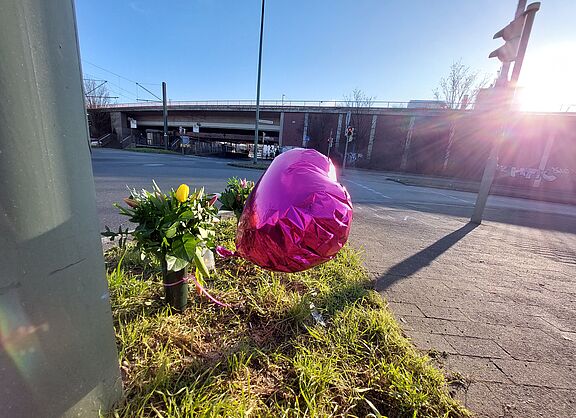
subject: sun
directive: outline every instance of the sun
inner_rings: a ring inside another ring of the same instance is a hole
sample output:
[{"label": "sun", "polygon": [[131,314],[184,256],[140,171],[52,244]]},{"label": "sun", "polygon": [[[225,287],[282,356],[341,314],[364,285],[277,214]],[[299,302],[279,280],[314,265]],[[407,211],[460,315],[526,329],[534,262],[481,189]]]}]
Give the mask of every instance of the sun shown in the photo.
[{"label": "sun", "polygon": [[517,90],[517,102],[521,110],[528,111],[556,112],[561,111],[576,111],[576,42],[566,42],[546,45],[532,50],[528,47]]}]

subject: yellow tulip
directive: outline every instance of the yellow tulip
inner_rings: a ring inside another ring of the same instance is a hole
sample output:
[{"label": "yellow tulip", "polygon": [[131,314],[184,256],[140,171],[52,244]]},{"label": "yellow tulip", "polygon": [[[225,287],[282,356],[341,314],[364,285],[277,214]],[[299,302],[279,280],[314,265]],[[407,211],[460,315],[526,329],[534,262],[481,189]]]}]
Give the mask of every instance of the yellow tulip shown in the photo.
[{"label": "yellow tulip", "polygon": [[189,195],[189,186],[185,184],[181,184],[178,188],[176,192],[176,197],[178,201],[183,202],[187,200]]}]

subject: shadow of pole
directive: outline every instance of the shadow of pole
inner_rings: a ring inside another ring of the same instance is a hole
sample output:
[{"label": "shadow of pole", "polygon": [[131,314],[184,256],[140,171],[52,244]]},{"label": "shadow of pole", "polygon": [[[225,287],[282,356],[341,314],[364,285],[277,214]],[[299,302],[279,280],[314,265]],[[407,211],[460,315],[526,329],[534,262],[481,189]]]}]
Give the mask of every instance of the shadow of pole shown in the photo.
[{"label": "shadow of pole", "polygon": [[377,279],[375,287],[377,291],[382,291],[388,288],[390,285],[399,280],[407,277],[415,273],[421,269],[431,264],[431,262],[449,249],[479,225],[470,222],[457,230],[449,234],[422,250],[388,269],[384,274]]}]

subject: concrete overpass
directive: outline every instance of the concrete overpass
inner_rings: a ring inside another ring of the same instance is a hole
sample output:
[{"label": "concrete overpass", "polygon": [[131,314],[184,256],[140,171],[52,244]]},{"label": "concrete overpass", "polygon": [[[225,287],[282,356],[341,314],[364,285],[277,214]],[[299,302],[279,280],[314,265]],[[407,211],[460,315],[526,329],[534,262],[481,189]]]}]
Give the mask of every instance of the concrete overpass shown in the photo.
[{"label": "concrete overpass", "polygon": [[[262,101],[261,105],[259,130],[266,133],[267,140],[282,146],[303,146],[306,138],[312,134],[311,115],[324,115],[329,117],[332,128],[332,135],[339,144],[346,113],[350,110],[354,113],[366,115],[423,115],[445,114],[453,111],[444,109],[406,109],[407,102],[374,102],[371,108],[352,108],[344,101]],[[255,102],[250,100],[224,101],[168,102],[168,131],[177,132],[180,127],[185,128],[188,134],[196,130],[200,132],[195,137],[213,141],[252,143],[255,127]],[[116,134],[120,140],[139,133],[143,134],[148,130],[163,130],[163,116],[161,102],[142,102],[127,104],[116,104],[97,109],[98,112],[107,112],[110,116],[110,131]],[[327,140],[330,132],[323,128],[321,132],[314,132],[315,136],[322,135],[322,140]],[[135,123],[136,131],[131,128],[131,121]]]}]

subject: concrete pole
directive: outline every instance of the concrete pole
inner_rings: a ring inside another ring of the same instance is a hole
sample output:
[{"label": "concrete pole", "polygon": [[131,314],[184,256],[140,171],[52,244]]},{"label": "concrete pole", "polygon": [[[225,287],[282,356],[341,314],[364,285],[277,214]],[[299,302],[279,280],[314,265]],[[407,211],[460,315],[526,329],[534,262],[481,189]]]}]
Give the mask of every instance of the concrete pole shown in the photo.
[{"label": "concrete pole", "polygon": [[260,35],[259,42],[259,55],[258,59],[257,80],[256,112],[255,128],[254,147],[253,163],[256,164],[257,162],[257,156],[258,142],[259,130],[260,108],[260,95],[261,73],[262,51],[263,40],[264,20],[265,4],[265,0],[262,0],[261,9]]},{"label": "concrete pole", "polygon": [[121,394],[121,383],[96,209],[94,183],[92,175],[74,8],[73,1],[5,0],[0,17],[0,49],[5,57],[0,62],[0,83],[2,94],[0,104],[0,280],[0,415],[17,417],[96,416],[108,410]]},{"label": "concrete pole", "polygon": [[166,86],[166,82],[162,82],[162,88],[163,110],[163,138],[166,151],[168,148],[168,120],[167,101]]}]

